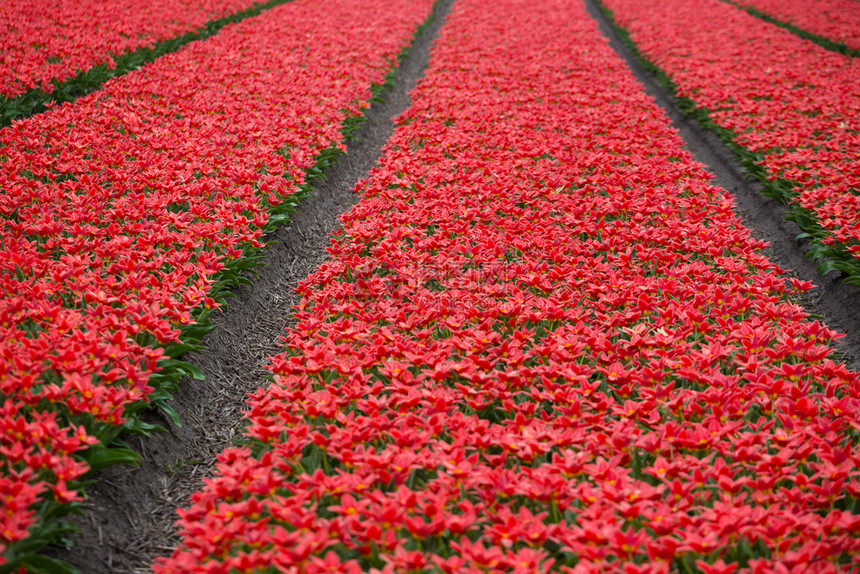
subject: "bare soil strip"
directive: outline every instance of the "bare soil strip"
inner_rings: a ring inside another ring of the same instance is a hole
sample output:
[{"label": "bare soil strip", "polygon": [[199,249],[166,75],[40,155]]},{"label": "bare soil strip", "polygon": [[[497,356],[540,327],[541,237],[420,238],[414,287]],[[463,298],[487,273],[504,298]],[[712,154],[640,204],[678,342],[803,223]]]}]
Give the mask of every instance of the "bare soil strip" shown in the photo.
[{"label": "bare soil strip", "polygon": [[439,0],[428,24],[414,40],[408,53],[396,71],[393,84],[381,94],[385,104],[373,103],[347,151],[325,173],[325,179],[315,181],[312,191],[300,204],[289,223],[267,238],[269,243],[253,283],[236,289],[227,310],[212,319],[217,328],[204,339],[205,350],[182,358],[200,368],[207,380],[184,382],[171,404],[179,414],[184,426],[176,427],[161,412],[151,411],[143,418],[170,430],[145,439],[137,436],[128,439],[130,446],[144,457],[140,467],[115,467],[93,475],[82,515],[72,520],[81,531],[70,537],[72,548],[51,548],[48,555],[68,561],[84,574],[118,574],[150,572],[154,557],[168,554],[177,540],[173,524],[176,519],[175,508],[189,505],[190,495],[201,488],[201,480],[209,474],[217,455],[241,438],[246,395],[268,383],[263,365],[281,349],[280,338],[292,321],[292,307],[301,299],[295,292],[296,285],[325,260],[330,234],[341,226],[338,216],[359,200],[352,188],[376,163],[394,128],[392,119],[410,106],[409,93],[423,74],[429,59],[429,49],[454,0]]},{"label": "bare soil strip", "polygon": [[608,38],[613,49],[622,57],[649,94],[664,109],[687,144],[687,148],[715,177],[714,183],[731,193],[736,202],[736,212],[756,238],[769,242],[768,256],[774,263],[789,271],[791,276],[814,283],[817,287],[804,295],[799,303],[833,329],[847,335],[835,345],[847,366],[853,370],[860,370],[860,288],[843,283],[841,273],[833,272],[826,275],[819,273],[814,262],[804,257],[808,246],[798,244],[795,239],[801,231],[795,223],[785,220],[786,208],[760,193],[761,183],[749,178],[733,151],[724,144],[717,134],[703,127],[694,119],[684,114],[675,103],[674,97],[663,90],[655,76],[646,70],[634,53],[620,38],[612,25],[603,14],[594,0],[585,0],[588,12],[597,21],[604,36]]}]

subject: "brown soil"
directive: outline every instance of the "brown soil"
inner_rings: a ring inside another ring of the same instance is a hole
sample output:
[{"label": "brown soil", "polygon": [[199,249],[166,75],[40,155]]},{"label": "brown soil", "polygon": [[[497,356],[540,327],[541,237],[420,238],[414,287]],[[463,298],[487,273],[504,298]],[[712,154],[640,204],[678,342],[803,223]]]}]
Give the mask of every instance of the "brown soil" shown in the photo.
[{"label": "brown soil", "polygon": [[81,531],[69,537],[72,548],[49,548],[46,554],[69,562],[85,574],[118,574],[150,572],[154,558],[169,554],[178,540],[174,524],[177,518],[175,508],[188,506],[191,494],[202,487],[202,479],[211,472],[216,455],[232,445],[241,437],[246,396],[267,383],[265,365],[268,357],[281,351],[280,338],[292,320],[292,306],[300,302],[294,287],[324,261],[330,233],[340,227],[339,215],[346,212],[359,198],[351,191],[376,163],[382,147],[393,132],[392,118],[408,108],[410,101],[408,94],[422,75],[429,58],[429,48],[454,0],[439,0],[429,25],[417,36],[395,75],[394,84],[381,94],[385,104],[373,104],[346,152],[325,173],[325,179],[315,181],[310,195],[301,201],[289,224],[269,236],[262,263],[252,284],[235,289],[227,309],[212,319],[217,328],[204,339],[205,350],[182,357],[205,373],[205,381],[186,380],[172,402],[184,425],[176,427],[160,412],[150,411],[143,417],[168,429],[167,433],[124,438],[144,459],[138,467],[115,467],[92,475],[94,483],[87,488],[83,514],[71,520]]}]

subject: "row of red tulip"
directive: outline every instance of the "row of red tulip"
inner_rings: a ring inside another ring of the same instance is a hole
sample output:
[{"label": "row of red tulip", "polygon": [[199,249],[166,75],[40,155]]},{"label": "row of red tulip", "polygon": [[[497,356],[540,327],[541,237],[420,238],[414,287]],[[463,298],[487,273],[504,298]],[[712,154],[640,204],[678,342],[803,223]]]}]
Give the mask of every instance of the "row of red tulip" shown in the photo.
[{"label": "row of red tulip", "polygon": [[193,31],[210,21],[251,7],[260,0],[150,0],[144,3],[131,0],[6,0],[0,6],[0,95],[8,97],[17,96],[29,89],[36,88],[52,91],[52,81],[63,81],[100,64],[112,63],[112,57]]},{"label": "row of red tulip", "polygon": [[809,318],[789,297],[809,284],[783,279],[732,211],[733,201],[692,158],[668,121],[606,42],[578,0],[498,0],[490,11],[481,0],[458,0],[434,45],[430,66],[376,168],[358,187],[364,198],[348,215],[330,250],[331,258],[299,287],[303,297],[283,353],[270,359],[274,383],[251,397],[247,434],[253,446],[232,448],[219,457],[216,474],[180,513],[182,544],[155,567],[158,574],[252,572],[670,572],[835,572],[860,559],[860,443],[860,378],[830,358],[833,332]]},{"label": "row of red tulip", "polygon": [[92,466],[100,466],[114,454],[96,446],[125,429],[136,429],[134,413],[158,395],[154,375],[163,378],[167,368],[180,369],[164,352],[182,348],[182,336],[217,305],[214,291],[241,266],[242,253],[260,246],[263,230],[293,205],[316,158],[344,148],[343,122],[355,121],[396,60],[432,7],[431,0],[331,0],[322,19],[315,2],[299,0],[229,27],[205,42],[194,43],[142,69],[108,83],[102,91],[0,130],[0,293],[0,500],[0,565],[29,564],[33,543],[57,525],[42,518],[81,498],[73,484]]},{"label": "row of red tulip", "polygon": [[756,10],[761,13],[815,35],[849,47],[855,50],[860,50],[860,8],[855,0],[731,0],[734,4]]},{"label": "row of red tulip", "polygon": [[860,284],[860,154],[860,59],[831,52],[719,0],[669,0],[656,4],[642,0],[601,0],[645,57],[665,73],[677,87],[677,91],[707,113],[710,120],[736,142],[750,161],[764,170],[762,177],[773,195],[794,205],[794,219],[813,240],[813,252],[819,257],[827,257],[854,282]]}]

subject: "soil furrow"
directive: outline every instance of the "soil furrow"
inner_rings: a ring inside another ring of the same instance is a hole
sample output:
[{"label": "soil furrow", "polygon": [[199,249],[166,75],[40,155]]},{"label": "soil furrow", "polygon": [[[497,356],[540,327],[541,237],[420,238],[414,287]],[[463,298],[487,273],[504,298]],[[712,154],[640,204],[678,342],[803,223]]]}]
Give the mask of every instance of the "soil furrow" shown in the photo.
[{"label": "soil furrow", "polygon": [[737,213],[756,238],[766,241],[770,244],[767,255],[775,263],[799,279],[813,282],[817,287],[803,295],[799,301],[809,313],[819,318],[831,328],[846,335],[835,344],[847,366],[854,370],[860,368],[860,298],[860,288],[842,282],[842,274],[836,271],[822,276],[813,260],[804,257],[809,248],[795,239],[801,231],[793,222],[785,220],[788,209],[760,193],[761,183],[751,179],[739,162],[736,155],[716,134],[685,114],[677,105],[674,97],[662,89],[657,78],[644,67],[636,55],[621,39],[611,23],[602,12],[595,0],[584,0],[589,14],[598,22],[601,31],[613,48],[625,61],[636,77],[645,87],[646,91],[665,111],[687,144],[687,149],[715,176],[714,183],[726,190],[735,198]]},{"label": "soil furrow", "polygon": [[114,467],[93,475],[82,514],[72,519],[80,531],[68,537],[72,544],[70,549],[52,548],[46,553],[76,566],[84,574],[116,574],[150,572],[154,557],[168,554],[177,540],[174,525],[177,507],[188,506],[191,494],[201,488],[201,480],[208,475],[218,454],[241,438],[246,395],[268,383],[263,365],[281,349],[280,337],[292,321],[292,306],[300,301],[294,287],[325,259],[330,233],[341,227],[338,216],[359,200],[352,188],[374,167],[395,126],[391,120],[410,106],[409,92],[422,76],[429,59],[430,47],[454,0],[439,0],[427,25],[420,31],[395,73],[392,84],[380,94],[385,103],[374,103],[367,111],[365,120],[347,146],[347,154],[338,158],[313,185],[309,195],[301,201],[290,222],[271,235],[252,284],[235,289],[228,308],[211,320],[217,328],[204,339],[205,350],[182,357],[205,373],[205,381],[185,381],[171,403],[184,425],[177,427],[159,411],[150,411],[143,419],[163,426],[169,432],[126,439],[144,459],[139,467]]}]

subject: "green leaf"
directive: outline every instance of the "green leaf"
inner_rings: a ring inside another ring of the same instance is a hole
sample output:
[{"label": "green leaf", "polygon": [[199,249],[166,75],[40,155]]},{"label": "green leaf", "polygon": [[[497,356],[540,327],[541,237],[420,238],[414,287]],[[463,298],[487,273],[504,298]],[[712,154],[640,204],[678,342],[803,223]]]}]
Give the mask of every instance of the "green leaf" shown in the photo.
[{"label": "green leaf", "polygon": [[186,371],[186,375],[189,376],[195,380],[205,380],[205,376],[199,368],[194,365],[190,363],[185,363],[184,370]]},{"label": "green leaf", "polygon": [[833,271],[838,271],[837,267],[834,264],[831,260],[823,260],[819,266],[819,271],[824,275],[825,275]]},{"label": "green leaf", "polygon": [[182,427],[182,426],[178,412],[170,406],[166,399],[159,399],[157,400],[153,400],[151,404],[159,409],[166,415],[170,418],[172,423],[177,427]]},{"label": "green leaf", "polygon": [[126,448],[95,448],[83,453],[82,457],[89,467],[91,472],[93,472],[112,466],[119,464],[129,464],[137,466],[141,462],[141,457],[138,453]]},{"label": "green leaf", "polygon": [[37,556],[33,555],[22,562],[29,574],[79,574],[79,571],[69,563],[63,561],[42,556]]},{"label": "green leaf", "polygon": [[146,436],[153,432],[168,432],[163,427],[157,424],[147,423],[135,417],[128,420],[123,427],[125,431],[135,434]]}]

